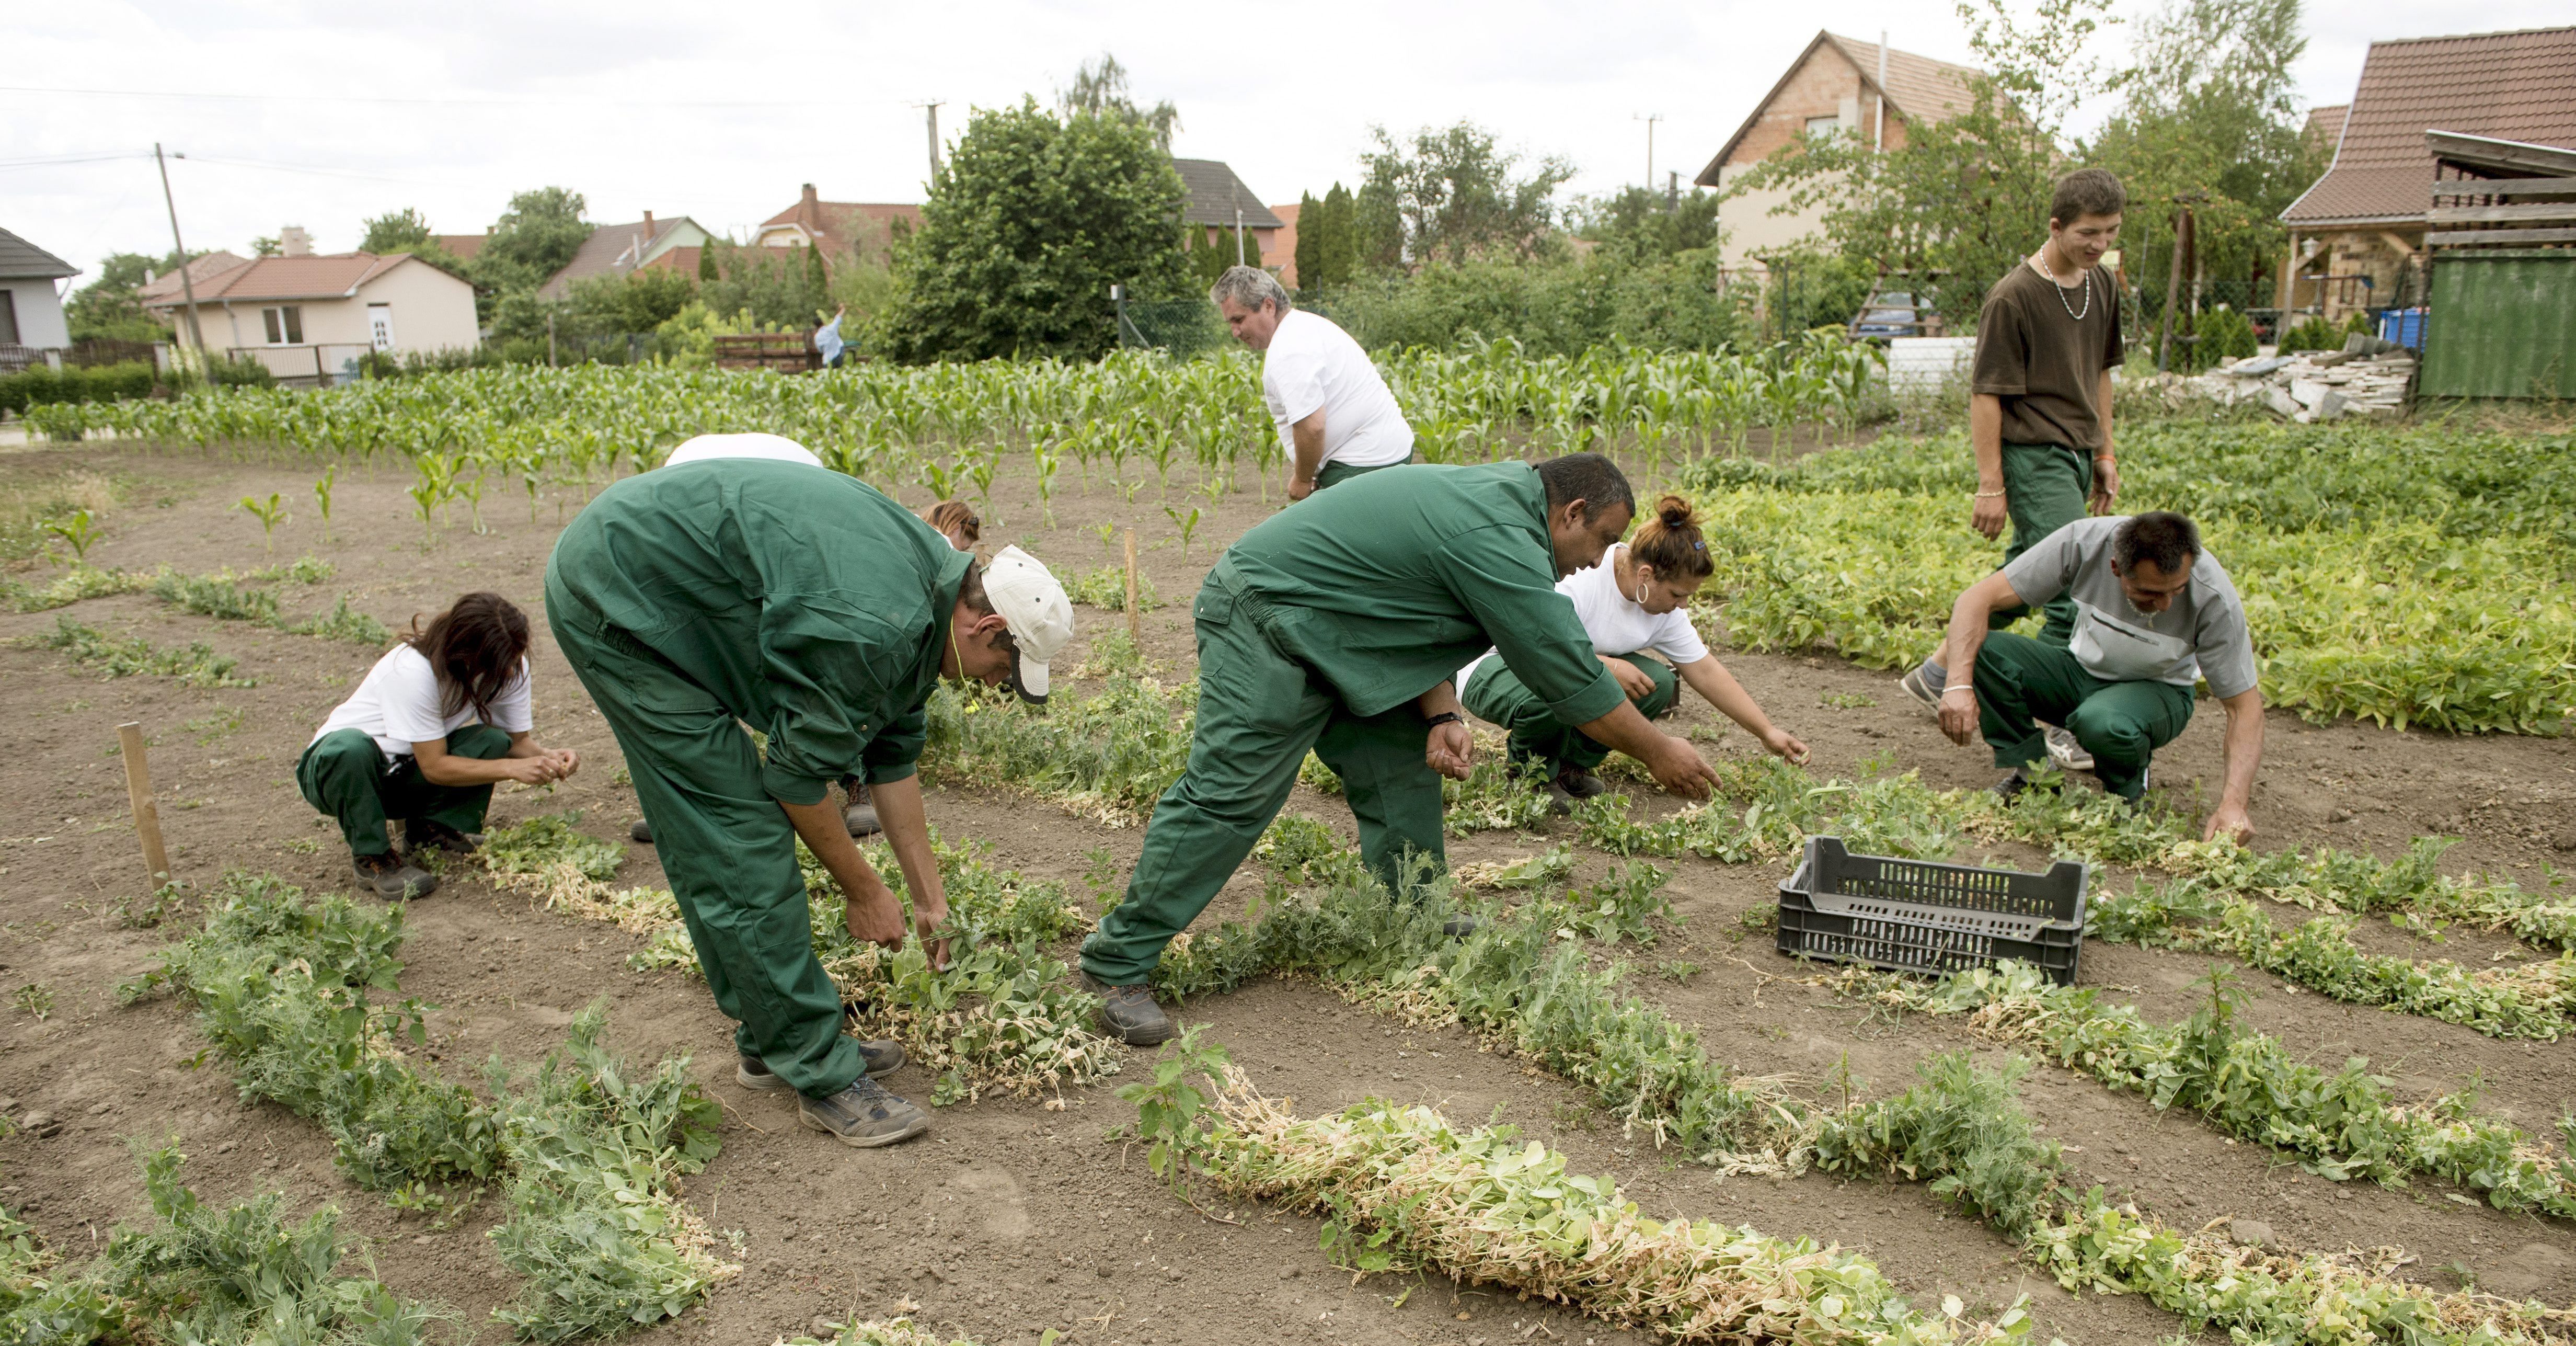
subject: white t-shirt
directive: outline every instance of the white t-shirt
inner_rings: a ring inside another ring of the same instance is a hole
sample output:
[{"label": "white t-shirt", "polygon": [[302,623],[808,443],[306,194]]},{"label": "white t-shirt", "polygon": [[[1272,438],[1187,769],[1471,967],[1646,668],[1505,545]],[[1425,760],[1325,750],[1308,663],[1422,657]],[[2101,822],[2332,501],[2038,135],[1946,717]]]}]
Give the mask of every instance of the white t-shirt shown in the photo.
[{"label": "white t-shirt", "polygon": [[1263,393],[1285,451],[1294,458],[1293,425],[1323,408],[1325,441],[1322,463],[1371,466],[1399,463],[1410,458],[1415,437],[1371,359],[1355,340],[1329,319],[1301,310],[1291,310],[1282,317],[1264,356]]},{"label": "white t-shirt", "polygon": [[[452,713],[445,712],[436,674],[426,657],[408,645],[398,645],[378,660],[353,694],[331,713],[313,739],[350,727],[368,733],[388,760],[413,754],[413,743],[442,739],[463,726],[485,722],[469,704]],[[532,731],[531,680],[528,664],[523,657],[518,673],[493,700],[491,725],[513,734]]]},{"label": "white t-shirt", "polygon": [[724,458],[756,458],[798,462],[817,467],[824,466],[818,456],[790,439],[768,433],[741,433],[696,436],[684,442],[665,459],[664,466]]},{"label": "white t-shirt", "polygon": [[[1573,601],[1580,619],[1597,655],[1614,656],[1653,650],[1677,667],[1709,657],[1707,647],[1691,621],[1686,605],[1662,614],[1650,614],[1628,594],[1619,592],[1613,561],[1627,549],[1623,542],[1608,549],[1601,563],[1565,577],[1554,587]],[[1472,675],[1494,655],[1491,650],[1459,671],[1455,686],[1462,695]]]}]

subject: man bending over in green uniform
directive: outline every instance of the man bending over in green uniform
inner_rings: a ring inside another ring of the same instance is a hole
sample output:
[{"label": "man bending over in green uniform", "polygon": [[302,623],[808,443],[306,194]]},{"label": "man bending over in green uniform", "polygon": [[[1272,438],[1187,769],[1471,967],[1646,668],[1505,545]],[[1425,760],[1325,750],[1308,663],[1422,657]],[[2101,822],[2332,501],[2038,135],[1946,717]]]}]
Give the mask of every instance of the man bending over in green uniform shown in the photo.
[{"label": "man bending over in green uniform", "polygon": [[1156,805],[1126,896],[1083,945],[1085,979],[1104,999],[1103,1022],[1129,1044],[1152,1045],[1173,1033],[1147,982],[1164,948],[1219,892],[1282,806],[1310,747],[1340,776],[1368,867],[1394,892],[1410,854],[1444,864],[1441,775],[1466,776],[1472,744],[1452,681],[1456,670],[1489,646],[1558,720],[1643,763],[1667,791],[1702,798],[1715,779],[1694,748],[1653,728],[1598,659],[1570,600],[1554,588],[1558,577],[1595,564],[1633,519],[1633,494],[1620,469],[1598,454],[1575,454],[1536,464],[1394,466],[1344,488],[1321,492],[1257,525],[1226,551],[1194,600],[1200,694],[1187,768]]},{"label": "man bending over in green uniform", "polygon": [[[803,1123],[857,1147],[891,1144],[927,1129],[924,1113],[871,1081],[904,1063],[900,1046],[845,1037],[840,996],[812,950],[808,906],[793,842],[800,837],[843,888],[852,936],[893,947],[905,937],[897,898],[856,849],[826,785],[853,772],[865,779],[912,896],[916,926],[925,939],[945,920],[945,899],[914,768],[926,735],[926,700],[940,676],[977,678],[1043,700],[1049,660],[1072,634],[1069,602],[1047,569],[1013,546],[984,570],[896,502],[854,479],[788,461],[730,460],[667,466],[608,487],[561,535],[546,573],[548,618],[557,642],[617,737],[705,977],[720,1008],[737,1022],[738,1081],[751,1089],[796,1089]],[[767,733],[765,758],[741,727]]]}]

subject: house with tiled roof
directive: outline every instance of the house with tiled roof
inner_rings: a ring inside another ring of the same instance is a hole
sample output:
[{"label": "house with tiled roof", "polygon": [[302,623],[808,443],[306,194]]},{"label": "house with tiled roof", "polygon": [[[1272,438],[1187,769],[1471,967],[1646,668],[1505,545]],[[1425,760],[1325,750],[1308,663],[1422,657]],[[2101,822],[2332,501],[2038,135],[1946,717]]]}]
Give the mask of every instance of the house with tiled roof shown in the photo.
[{"label": "house with tiled roof", "polygon": [[764,221],[753,232],[753,245],[780,249],[817,247],[827,267],[853,256],[881,265],[890,262],[894,238],[919,226],[922,207],[912,203],[829,202],[820,200],[814,183],[805,183],[798,202]]},{"label": "house with tiled roof", "polygon": [[2419,303],[2425,267],[2424,238],[2437,162],[2426,135],[2433,131],[2576,150],[2576,26],[2547,29],[2384,41],[2371,45],[2327,172],[2280,216],[2291,234],[2281,306],[2322,311],[2331,319],[2353,311]]},{"label": "house with tiled roof", "polygon": [[[191,268],[197,320],[207,347],[233,358],[257,359],[282,381],[318,385],[340,381],[366,352],[432,352],[475,347],[479,340],[473,290],[468,283],[409,254],[314,254],[299,229],[282,232],[283,254],[234,260],[237,265]],[[145,307],[174,326],[184,324],[188,304],[175,275],[157,278],[144,292]],[[197,259],[198,266],[213,261],[222,254]]]},{"label": "house with tiled roof", "polygon": [[538,289],[539,296],[551,300],[568,299],[574,282],[600,276],[620,277],[647,268],[679,270],[694,277],[701,253],[712,235],[688,216],[658,220],[647,210],[638,223],[597,225],[570,262]]},{"label": "house with tiled roof", "polygon": [[[69,346],[69,334],[56,282],[77,274],[80,269],[15,234],[0,228],[0,347],[40,351]],[[7,352],[13,363],[22,364],[26,361],[14,350]]]},{"label": "house with tiled roof", "polygon": [[1228,244],[1239,227],[1243,234],[1245,260],[1275,269],[1292,260],[1293,235],[1283,244],[1282,235],[1289,223],[1257,196],[1224,161],[1176,158],[1171,161],[1181,176],[1187,195],[1182,214],[1183,224],[1204,227],[1211,243]]},{"label": "house with tiled roof", "polygon": [[[1976,70],[1820,30],[1694,180],[1697,185],[1724,191],[1753,166],[1809,133],[1832,132],[1854,137],[1870,146],[1892,150],[1905,146],[1909,126],[1941,122],[1967,107]],[[1822,211],[1775,213],[1791,193],[1769,188],[1729,198],[1720,207],[1722,266],[1759,268],[1762,257],[1818,235]]]}]

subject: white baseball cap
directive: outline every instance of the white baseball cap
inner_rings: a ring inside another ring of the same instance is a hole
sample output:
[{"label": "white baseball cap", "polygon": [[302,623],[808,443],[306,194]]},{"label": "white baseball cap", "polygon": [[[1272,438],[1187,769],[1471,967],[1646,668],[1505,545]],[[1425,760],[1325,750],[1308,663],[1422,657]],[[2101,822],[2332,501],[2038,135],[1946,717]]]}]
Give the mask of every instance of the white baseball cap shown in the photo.
[{"label": "white baseball cap", "polygon": [[1002,549],[986,567],[982,575],[985,592],[995,611],[1003,617],[1016,647],[1011,685],[1028,702],[1043,704],[1049,692],[1049,663],[1073,635],[1073,617],[1067,593],[1045,565],[1013,544]]}]

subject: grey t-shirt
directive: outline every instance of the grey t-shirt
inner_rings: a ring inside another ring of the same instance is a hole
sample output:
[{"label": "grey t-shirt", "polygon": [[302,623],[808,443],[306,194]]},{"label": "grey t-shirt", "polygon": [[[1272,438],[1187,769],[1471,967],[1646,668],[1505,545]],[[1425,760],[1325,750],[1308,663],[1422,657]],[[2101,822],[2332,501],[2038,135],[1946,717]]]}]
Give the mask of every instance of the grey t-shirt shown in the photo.
[{"label": "grey t-shirt", "polygon": [[2189,584],[2163,613],[2143,614],[2129,602],[2110,564],[2114,535],[2125,517],[2088,517],[2064,525],[2005,566],[2003,572],[2016,594],[2033,607],[2064,595],[2077,604],[2078,618],[2069,647],[2090,674],[2108,681],[2159,681],[2188,688],[2205,676],[2217,697],[2229,698],[2256,687],[2259,675],[2242,602],[2222,564],[2205,550],[2192,562]]}]

